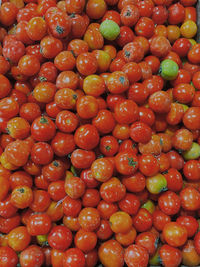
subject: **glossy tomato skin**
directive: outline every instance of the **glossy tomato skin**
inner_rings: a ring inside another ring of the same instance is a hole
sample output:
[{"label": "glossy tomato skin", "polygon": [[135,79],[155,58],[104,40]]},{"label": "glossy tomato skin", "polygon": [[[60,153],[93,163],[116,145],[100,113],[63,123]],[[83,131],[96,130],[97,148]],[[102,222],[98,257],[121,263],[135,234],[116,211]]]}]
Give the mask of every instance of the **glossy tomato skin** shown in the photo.
[{"label": "glossy tomato skin", "polygon": [[54,137],[55,133],[56,130],[55,125],[52,120],[51,121],[49,117],[43,116],[45,117],[40,117],[34,120],[31,126],[31,133],[33,137],[34,138],[38,141],[48,141]]},{"label": "glossy tomato skin", "polygon": [[115,157],[115,161],[116,167],[118,172],[124,175],[129,175],[133,174],[137,171],[138,165],[138,159],[136,155],[128,151],[124,151],[126,152],[121,152],[116,155]]},{"label": "glossy tomato skin", "polygon": [[162,262],[164,266],[168,266],[177,267],[181,262],[182,258],[181,251],[178,249],[173,247],[166,244],[162,246],[159,251],[159,254],[161,258]]},{"label": "glossy tomato skin", "polygon": [[8,266],[12,267],[16,266],[18,262],[18,258],[16,253],[12,248],[5,246],[6,247],[1,247],[0,249],[0,253],[1,263],[2,267],[8,267]]},{"label": "glossy tomato skin", "polygon": [[128,266],[129,267],[137,267],[135,266],[142,267],[146,267],[148,264],[149,256],[147,250],[143,247],[139,245],[130,245],[125,251],[125,256],[124,254],[125,261]]},{"label": "glossy tomato skin", "polygon": [[42,266],[43,262],[44,264],[45,257],[44,259],[44,254],[42,250],[39,246],[33,245],[31,245],[23,251],[20,255],[20,262],[21,266],[25,267],[28,266],[32,267],[36,265],[37,263],[37,266]]},{"label": "glossy tomato skin", "polygon": [[200,195],[200,194],[198,190],[193,187],[189,186],[187,186],[187,187],[182,190],[181,189],[180,195],[181,201],[181,205],[185,210],[194,211],[198,209],[199,209],[200,201],[199,203]]},{"label": "glossy tomato skin", "polygon": [[77,266],[84,267],[85,265],[85,258],[84,254],[80,249],[76,248],[71,248],[67,250],[63,255],[63,266],[66,267],[73,267]]},{"label": "glossy tomato skin", "polygon": [[178,195],[171,191],[166,191],[168,192],[165,192],[160,196],[158,200],[158,204],[160,208],[165,214],[170,215],[178,213],[179,209],[180,211],[181,201]]},{"label": "glossy tomato skin", "polygon": [[187,229],[188,237],[193,237],[196,232],[198,228],[198,224],[196,219],[191,216],[180,216],[177,220],[178,223],[182,225]]},{"label": "glossy tomato skin", "polygon": [[67,227],[63,226],[56,226],[52,228],[50,233],[48,235],[48,242],[51,247],[55,249],[58,249],[63,251],[67,249],[71,245],[72,239],[72,234],[70,230]]},{"label": "glossy tomato skin", "polygon": [[164,238],[167,243],[172,246],[177,247],[181,246],[186,242],[187,238],[187,231],[185,227],[181,225],[176,222],[169,222],[164,226],[163,233]]},{"label": "glossy tomato skin", "polygon": [[124,252],[122,246],[115,240],[110,240],[108,241],[107,241],[101,245],[98,251],[98,255],[102,263],[106,266],[106,265],[109,266],[114,263],[115,266],[118,267],[122,267],[124,264]]},{"label": "glossy tomato skin", "polygon": [[133,218],[133,225],[138,232],[143,232],[147,231],[152,227],[153,219],[151,214],[147,209],[141,208],[140,208],[138,212]]},{"label": "glossy tomato skin", "polygon": [[96,147],[99,141],[99,135],[97,130],[95,126],[88,124],[81,126],[76,130],[74,138],[76,145],[78,145],[80,148],[88,150],[92,149]]}]

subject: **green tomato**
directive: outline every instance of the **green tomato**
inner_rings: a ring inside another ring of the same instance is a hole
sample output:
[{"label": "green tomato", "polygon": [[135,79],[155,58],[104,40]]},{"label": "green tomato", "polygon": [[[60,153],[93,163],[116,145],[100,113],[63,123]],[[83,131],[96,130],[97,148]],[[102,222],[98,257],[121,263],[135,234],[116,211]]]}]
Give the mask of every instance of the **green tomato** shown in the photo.
[{"label": "green tomato", "polygon": [[40,246],[42,246],[49,244],[48,243],[47,239],[47,235],[38,235],[36,236],[37,242]]},{"label": "green tomato", "polygon": [[185,160],[187,160],[196,159],[200,157],[200,145],[198,143],[194,142],[193,142],[191,147],[190,150],[184,151],[182,154]]},{"label": "green tomato", "polygon": [[160,246],[156,251],[154,255],[149,259],[149,264],[152,266],[161,266],[161,260],[159,254]]},{"label": "green tomato", "polygon": [[167,181],[165,177],[161,174],[160,173],[154,176],[150,177],[149,176],[146,180],[146,187],[150,193],[154,194],[158,194],[163,191],[166,191],[167,189]]},{"label": "green tomato", "polygon": [[192,46],[196,44],[197,42],[193,39],[188,39],[190,42]]},{"label": "green tomato", "polygon": [[102,22],[99,29],[104,38],[111,41],[116,39],[120,32],[120,28],[117,23],[111,20],[106,19],[106,20]]},{"label": "green tomato", "polygon": [[184,110],[185,113],[189,108],[187,105],[183,104],[181,104]]},{"label": "green tomato", "polygon": [[152,214],[153,213],[155,209],[155,205],[154,204],[151,200],[147,200],[142,206],[141,208],[145,208],[146,209]]},{"label": "green tomato", "polygon": [[159,71],[162,77],[166,80],[174,80],[178,74],[179,66],[178,68],[177,62],[176,64],[173,60],[167,59],[163,61],[162,61],[160,66],[160,70]]}]

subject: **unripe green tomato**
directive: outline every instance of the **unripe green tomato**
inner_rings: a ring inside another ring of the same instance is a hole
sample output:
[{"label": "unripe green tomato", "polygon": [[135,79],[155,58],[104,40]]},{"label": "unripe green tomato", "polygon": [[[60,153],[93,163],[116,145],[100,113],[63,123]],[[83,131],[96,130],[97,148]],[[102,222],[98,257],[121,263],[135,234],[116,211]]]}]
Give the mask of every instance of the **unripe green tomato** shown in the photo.
[{"label": "unripe green tomato", "polygon": [[118,24],[115,22],[111,20],[106,19],[106,20],[102,22],[99,29],[103,37],[108,40],[115,40],[118,36],[120,32],[120,28]]},{"label": "unripe green tomato", "polygon": [[37,242],[40,246],[43,246],[48,244],[47,237],[48,239],[47,235],[38,235],[36,236]]},{"label": "unripe green tomato", "polygon": [[146,180],[146,186],[149,192],[153,194],[158,194],[163,191],[166,191],[167,189],[167,181],[166,179],[163,175],[159,173],[160,174],[154,175],[156,176],[148,177]]},{"label": "unripe green tomato", "polygon": [[141,208],[145,208],[146,209],[152,214],[153,213],[155,209],[155,205],[154,204],[151,200],[147,200],[141,207]]},{"label": "unripe green tomato", "polygon": [[181,104],[184,110],[185,113],[189,108],[187,105],[183,104]]},{"label": "unripe green tomato", "polygon": [[161,260],[159,254],[160,246],[156,251],[154,255],[149,259],[149,264],[152,266],[161,266]]},{"label": "unripe green tomato", "polygon": [[193,142],[191,147],[190,150],[184,151],[182,154],[185,160],[187,160],[196,159],[200,157],[200,145],[198,143],[194,142]]},{"label": "unripe green tomato", "polygon": [[174,80],[178,74],[178,72],[179,68],[177,63],[172,60],[168,59],[161,61],[160,69],[159,71],[162,77],[166,80]]}]

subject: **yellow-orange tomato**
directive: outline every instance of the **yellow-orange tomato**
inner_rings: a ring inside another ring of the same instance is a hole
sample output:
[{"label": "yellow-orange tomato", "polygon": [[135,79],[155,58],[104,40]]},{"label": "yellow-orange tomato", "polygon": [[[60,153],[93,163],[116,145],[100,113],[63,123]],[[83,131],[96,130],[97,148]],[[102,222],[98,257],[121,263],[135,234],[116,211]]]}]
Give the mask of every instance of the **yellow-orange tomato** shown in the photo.
[{"label": "yellow-orange tomato", "polygon": [[89,95],[96,97],[97,97],[104,93],[105,89],[105,83],[102,77],[99,76],[94,74],[95,75],[90,75],[85,78],[83,84],[83,89],[86,94]]},{"label": "yellow-orange tomato", "polygon": [[137,233],[134,227],[133,227],[126,233],[117,233],[115,236],[116,240],[122,245],[124,246],[128,246],[132,244],[134,241],[136,237]]},{"label": "yellow-orange tomato", "polygon": [[126,233],[130,231],[132,226],[132,220],[129,214],[125,212],[121,211],[118,211],[111,215],[110,219],[109,220],[111,227],[112,231],[115,233]]},{"label": "yellow-orange tomato", "polygon": [[180,30],[178,26],[174,25],[169,25],[167,28],[167,37],[170,42],[171,43],[172,43],[177,40],[180,36]]},{"label": "yellow-orange tomato", "polygon": [[186,38],[192,38],[196,35],[197,31],[197,26],[195,22],[191,20],[188,20],[182,24],[180,28],[181,35]]},{"label": "yellow-orange tomato", "polygon": [[111,61],[111,59],[110,55],[106,52],[101,50],[94,50],[92,53],[94,54],[97,60],[98,65],[98,69],[97,70],[99,73],[106,72],[108,69],[110,65]]}]

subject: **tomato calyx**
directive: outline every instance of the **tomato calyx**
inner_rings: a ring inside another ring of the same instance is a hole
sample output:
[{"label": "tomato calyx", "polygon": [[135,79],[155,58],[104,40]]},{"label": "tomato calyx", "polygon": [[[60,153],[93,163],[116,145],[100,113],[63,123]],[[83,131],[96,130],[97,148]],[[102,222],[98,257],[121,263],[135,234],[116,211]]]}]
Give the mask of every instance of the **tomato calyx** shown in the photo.
[{"label": "tomato calyx", "polygon": [[74,13],[73,13],[68,17],[73,18],[75,18],[76,14]]},{"label": "tomato calyx", "polygon": [[110,146],[106,146],[105,149],[108,151],[110,151],[111,147]]},{"label": "tomato calyx", "polygon": [[57,161],[53,161],[52,165],[53,163],[53,166],[58,167],[59,167],[59,163]]},{"label": "tomato calyx", "polygon": [[134,167],[135,168],[138,163],[139,162],[134,161],[132,157],[131,158],[127,157],[128,163],[128,165]]},{"label": "tomato calyx", "polygon": [[48,121],[43,115],[40,120],[40,123],[43,124],[48,124]]},{"label": "tomato calyx", "polygon": [[56,27],[56,32],[59,34],[63,34],[64,32],[64,31],[63,27],[62,27],[58,25]]},{"label": "tomato calyx", "polygon": [[125,83],[125,78],[122,76],[120,76],[119,79],[120,83],[123,84]]},{"label": "tomato calyx", "polygon": [[23,193],[25,192],[24,188],[21,188],[17,189],[18,192]]},{"label": "tomato calyx", "polygon": [[125,16],[130,17],[131,15],[131,11],[129,9],[125,14]]},{"label": "tomato calyx", "polygon": [[47,80],[45,77],[41,76],[38,78],[40,81],[41,82],[46,82]]},{"label": "tomato calyx", "polygon": [[129,58],[131,54],[130,53],[129,51],[125,50],[124,53],[125,51],[125,55],[128,59]]}]

